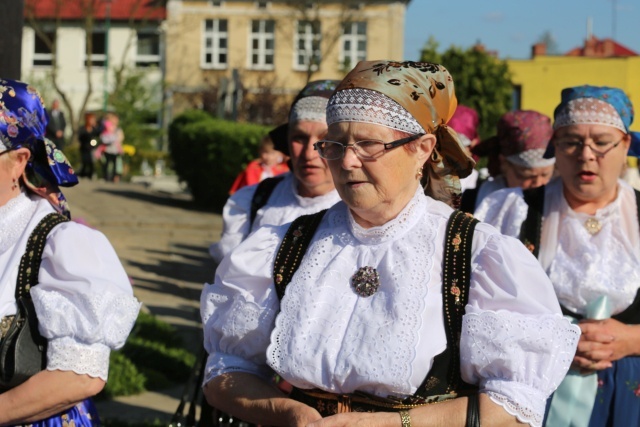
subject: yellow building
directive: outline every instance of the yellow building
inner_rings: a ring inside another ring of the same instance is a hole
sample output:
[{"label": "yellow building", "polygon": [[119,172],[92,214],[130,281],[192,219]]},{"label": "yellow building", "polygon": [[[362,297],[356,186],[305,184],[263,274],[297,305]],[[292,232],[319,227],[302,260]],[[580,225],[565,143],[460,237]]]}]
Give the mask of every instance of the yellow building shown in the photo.
[{"label": "yellow building", "polygon": [[404,16],[409,0],[399,1],[297,1],[222,1],[170,0],[167,4],[165,81],[173,115],[189,107],[204,107],[229,114],[240,108],[239,117],[253,121],[268,122],[279,120],[272,116],[282,112],[295,94],[309,81],[320,79],[340,79],[359,61],[365,59],[402,59],[404,44]]},{"label": "yellow building", "polygon": [[560,93],[563,88],[586,84],[600,86],[607,86],[620,88],[628,95],[636,110],[636,116],[631,128],[636,131],[640,131],[640,56],[618,57],[543,56],[536,56],[529,60],[507,60],[515,87],[514,108],[519,109],[532,109],[553,117],[553,111],[560,101]]}]

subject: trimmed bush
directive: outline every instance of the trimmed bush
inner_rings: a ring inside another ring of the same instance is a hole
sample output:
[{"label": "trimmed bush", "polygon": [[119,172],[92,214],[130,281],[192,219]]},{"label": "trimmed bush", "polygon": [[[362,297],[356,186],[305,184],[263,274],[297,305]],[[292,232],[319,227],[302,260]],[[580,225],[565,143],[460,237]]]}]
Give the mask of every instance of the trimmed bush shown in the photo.
[{"label": "trimmed bush", "polygon": [[108,381],[98,398],[109,398],[137,394],[147,390],[155,390],[165,388],[174,384],[186,382],[190,375],[195,361],[195,355],[184,348],[183,340],[178,334],[173,326],[159,320],[150,314],[141,312],[124,347],[119,351],[111,352],[110,359],[110,369]]},{"label": "trimmed bush", "polygon": [[193,110],[176,117],[169,127],[169,147],[175,170],[181,180],[187,183],[196,203],[203,207],[221,210],[229,195],[229,190],[236,176],[246,165],[251,160],[256,157],[257,147],[262,137],[268,132],[269,128],[260,125],[232,122],[214,118],[202,111]]}]

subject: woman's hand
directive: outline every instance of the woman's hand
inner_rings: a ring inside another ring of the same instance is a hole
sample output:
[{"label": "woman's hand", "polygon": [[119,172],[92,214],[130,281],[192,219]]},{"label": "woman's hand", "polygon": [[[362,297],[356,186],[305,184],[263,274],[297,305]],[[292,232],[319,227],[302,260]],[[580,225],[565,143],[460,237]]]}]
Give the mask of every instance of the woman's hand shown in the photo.
[{"label": "woman's hand", "polygon": [[307,427],[378,427],[398,427],[402,424],[398,413],[383,412],[371,413],[352,412],[350,413],[346,413],[334,415],[309,424]]},{"label": "woman's hand", "polygon": [[579,325],[582,332],[572,366],[579,369],[581,373],[585,374],[611,367],[614,361],[630,355],[640,354],[640,326],[625,324],[613,319],[604,320],[584,320]]}]

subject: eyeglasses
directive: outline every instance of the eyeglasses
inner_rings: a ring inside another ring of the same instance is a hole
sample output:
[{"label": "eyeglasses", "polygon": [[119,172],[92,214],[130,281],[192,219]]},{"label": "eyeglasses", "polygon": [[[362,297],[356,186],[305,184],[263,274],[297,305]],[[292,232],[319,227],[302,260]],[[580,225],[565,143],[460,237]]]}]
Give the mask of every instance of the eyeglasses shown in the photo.
[{"label": "eyeglasses", "polygon": [[574,138],[556,139],[556,148],[563,153],[569,155],[574,155],[583,151],[585,146],[589,147],[594,154],[598,157],[604,157],[609,152],[618,146],[624,139],[623,138],[616,142],[612,141],[593,141],[593,144],[586,144],[585,140]]},{"label": "eyeglasses", "polygon": [[416,134],[408,137],[386,143],[379,140],[364,140],[358,141],[352,144],[344,144],[339,142],[327,140],[320,140],[314,144],[314,149],[318,151],[321,158],[328,160],[337,160],[343,158],[347,148],[352,148],[359,159],[366,160],[373,160],[380,156],[386,151],[408,143],[425,135],[423,134]]}]

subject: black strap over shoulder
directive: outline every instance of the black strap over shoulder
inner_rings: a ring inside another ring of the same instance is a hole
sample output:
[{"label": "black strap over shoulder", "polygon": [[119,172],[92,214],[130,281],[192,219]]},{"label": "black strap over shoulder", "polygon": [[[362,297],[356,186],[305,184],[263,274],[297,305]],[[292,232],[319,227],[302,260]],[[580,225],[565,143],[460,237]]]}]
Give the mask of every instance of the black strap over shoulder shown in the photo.
[{"label": "black strap over shoulder", "polygon": [[523,190],[524,199],[528,206],[527,216],[521,227],[520,236],[521,241],[531,252],[537,258],[539,253],[544,203],[545,186]]},{"label": "black strap over shoulder", "polygon": [[251,201],[250,214],[250,224],[253,224],[259,209],[266,205],[271,195],[275,188],[285,177],[280,175],[262,180],[257,186],[256,190],[253,196]]},{"label": "black strap over shoulder", "polygon": [[38,284],[38,275],[42,259],[42,255],[49,232],[56,226],[64,222],[69,221],[67,217],[58,213],[51,213],[44,217],[36,226],[32,232],[28,240],[25,252],[22,257],[20,263],[15,293],[16,300],[23,296],[28,295],[32,287]]},{"label": "black strap over shoulder", "polygon": [[275,259],[274,265],[273,276],[278,297],[281,300],[284,295],[285,289],[291,280],[298,268],[308,247],[326,211],[326,209],[314,214],[306,215],[300,217],[293,221],[283,239]]},{"label": "black strap over shoulder", "polygon": [[435,357],[431,370],[413,397],[408,401],[415,401],[417,397],[425,399],[431,396],[453,394],[469,394],[475,392],[477,387],[466,383],[462,380],[460,372],[460,338],[462,327],[462,320],[468,300],[471,274],[471,256],[473,236],[478,220],[461,211],[456,210],[451,215],[448,222],[445,240],[443,266],[443,280],[442,289],[444,324],[447,340],[447,348],[440,354]]}]

